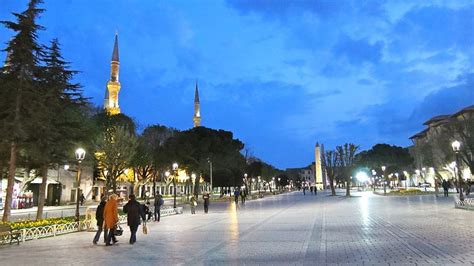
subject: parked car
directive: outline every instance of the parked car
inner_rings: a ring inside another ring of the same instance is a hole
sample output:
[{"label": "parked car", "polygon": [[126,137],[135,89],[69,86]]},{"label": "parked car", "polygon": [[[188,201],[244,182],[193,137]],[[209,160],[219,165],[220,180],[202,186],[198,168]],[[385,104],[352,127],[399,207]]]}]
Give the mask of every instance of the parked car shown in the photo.
[{"label": "parked car", "polygon": [[418,183],[418,187],[422,188],[423,187],[431,187],[431,183],[426,182],[424,183]]}]

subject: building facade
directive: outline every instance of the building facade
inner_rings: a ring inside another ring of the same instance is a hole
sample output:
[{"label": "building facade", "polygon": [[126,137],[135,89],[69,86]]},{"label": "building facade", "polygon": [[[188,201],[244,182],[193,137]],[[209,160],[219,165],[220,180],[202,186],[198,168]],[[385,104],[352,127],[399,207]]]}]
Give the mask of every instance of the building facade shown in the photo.
[{"label": "building facade", "polygon": [[[470,147],[468,138],[472,139],[472,134],[474,134],[474,105],[462,109],[453,114],[441,115],[430,118],[423,124],[427,127],[415,135],[410,137],[413,143],[410,152],[415,159],[415,165],[417,169],[412,177],[412,184],[428,183],[434,187],[435,180],[442,181],[439,179],[452,180],[456,180],[456,165],[454,152],[452,151],[451,142],[455,140],[468,143],[463,143],[463,152],[472,159],[474,155]],[[460,173],[464,180],[469,181],[474,181],[470,168],[465,163],[461,163],[460,168]]]}]

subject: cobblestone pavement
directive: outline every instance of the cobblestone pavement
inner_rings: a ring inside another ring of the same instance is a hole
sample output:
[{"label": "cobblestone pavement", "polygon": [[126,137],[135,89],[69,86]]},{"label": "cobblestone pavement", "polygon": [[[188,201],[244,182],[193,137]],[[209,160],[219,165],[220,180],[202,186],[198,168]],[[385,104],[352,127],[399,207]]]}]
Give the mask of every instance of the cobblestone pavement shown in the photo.
[{"label": "cobblestone pavement", "polygon": [[455,264],[474,265],[474,212],[453,208],[453,198],[426,196],[396,197],[373,196],[369,191],[350,198],[340,196],[330,197],[323,193],[316,196],[295,192],[248,202],[238,208],[232,203],[212,203],[209,214],[204,214],[200,205],[196,215],[190,215],[187,209],[184,214],[164,218],[160,223],[149,223],[149,235],[143,235],[140,228],[136,245],[128,245],[128,227],[116,246],[92,245],[93,232],[85,232],[26,242],[18,246],[0,246],[0,265],[173,265],[177,264],[192,265],[221,265],[250,264],[293,265],[356,264],[361,265],[414,264]]}]

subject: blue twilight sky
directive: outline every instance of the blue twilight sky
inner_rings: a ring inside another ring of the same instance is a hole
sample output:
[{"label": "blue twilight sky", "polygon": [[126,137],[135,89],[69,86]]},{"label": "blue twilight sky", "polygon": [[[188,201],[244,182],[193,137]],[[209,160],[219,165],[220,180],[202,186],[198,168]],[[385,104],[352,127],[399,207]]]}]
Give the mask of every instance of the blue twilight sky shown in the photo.
[{"label": "blue twilight sky", "polygon": [[[38,22],[48,29],[40,33],[41,42],[46,43],[57,36],[62,44],[64,56],[80,74],[76,78],[84,87],[85,94],[97,105],[102,104],[112,50],[115,30],[119,32],[121,89],[119,102],[123,112],[135,118],[142,127],[156,123],[183,129],[192,127],[194,84],[198,79],[200,91],[202,124],[207,127],[230,130],[248,145],[254,155],[281,168],[305,166],[313,160],[313,149],[316,142],[324,143],[327,148],[350,141],[366,149],[377,143],[388,143],[406,146],[410,144],[409,137],[423,128],[422,123],[432,116],[449,113],[474,103],[474,1],[414,1],[272,0],[180,0],[168,1],[146,0],[47,0],[42,6],[47,9]],[[12,20],[11,12],[25,10],[27,0],[1,0],[0,20]],[[13,33],[1,27],[0,42],[3,48]],[[4,61],[5,53],[0,53],[0,60]]]}]

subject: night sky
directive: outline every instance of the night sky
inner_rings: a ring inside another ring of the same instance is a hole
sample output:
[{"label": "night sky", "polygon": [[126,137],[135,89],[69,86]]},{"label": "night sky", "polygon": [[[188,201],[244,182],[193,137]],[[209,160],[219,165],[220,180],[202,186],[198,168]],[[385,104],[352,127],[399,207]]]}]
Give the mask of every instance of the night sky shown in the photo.
[{"label": "night sky", "polygon": [[[305,166],[312,162],[315,142],[325,143],[327,149],[346,142],[353,142],[366,149],[377,143],[386,143],[407,146],[411,144],[408,138],[422,129],[422,123],[432,116],[451,113],[474,103],[474,1],[466,1],[353,1],[331,0],[323,1],[249,0],[245,1],[189,0],[160,1],[152,0],[48,0],[42,5],[46,10],[38,22],[47,28],[40,35],[40,41],[46,45],[52,38],[59,37],[65,59],[72,62],[72,68],[82,72],[75,78],[83,85],[85,93],[95,105],[102,105],[109,69],[115,31],[119,33],[121,90],[119,103],[123,112],[136,119],[142,129],[148,125],[157,123],[182,129],[192,128],[193,104],[195,80],[199,83],[203,126],[233,131],[236,137],[245,142],[254,155],[280,168]],[[0,20],[14,19],[10,12],[24,11],[28,0],[1,0]],[[4,48],[13,33],[0,27],[0,48]],[[5,52],[0,52],[0,60],[5,60]]]}]

